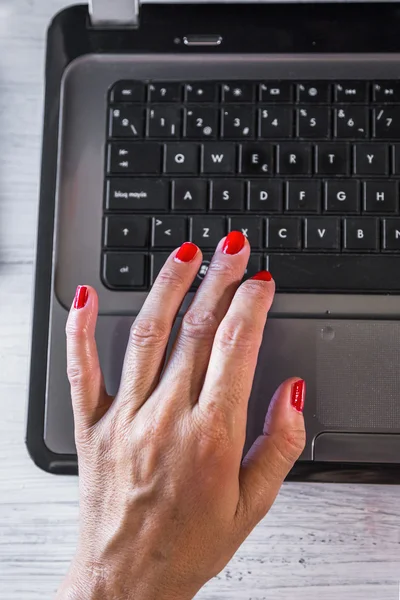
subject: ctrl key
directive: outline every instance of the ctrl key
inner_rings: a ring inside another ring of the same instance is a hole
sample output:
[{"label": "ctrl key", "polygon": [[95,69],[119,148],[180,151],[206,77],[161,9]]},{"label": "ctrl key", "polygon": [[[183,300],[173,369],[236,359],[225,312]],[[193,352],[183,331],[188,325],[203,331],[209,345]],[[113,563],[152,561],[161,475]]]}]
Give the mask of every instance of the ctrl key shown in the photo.
[{"label": "ctrl key", "polygon": [[110,288],[133,289],[143,289],[146,283],[145,268],[147,259],[146,255],[138,253],[105,253],[103,263],[103,276],[105,284]]}]

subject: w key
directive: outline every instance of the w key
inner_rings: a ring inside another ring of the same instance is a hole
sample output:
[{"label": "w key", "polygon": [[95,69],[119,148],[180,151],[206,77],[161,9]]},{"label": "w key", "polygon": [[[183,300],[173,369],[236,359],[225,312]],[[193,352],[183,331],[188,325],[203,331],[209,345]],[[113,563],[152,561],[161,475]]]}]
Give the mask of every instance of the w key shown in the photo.
[{"label": "w key", "polygon": [[203,149],[203,172],[213,174],[233,174],[236,170],[236,145],[233,143],[210,143],[208,144],[204,144]]}]

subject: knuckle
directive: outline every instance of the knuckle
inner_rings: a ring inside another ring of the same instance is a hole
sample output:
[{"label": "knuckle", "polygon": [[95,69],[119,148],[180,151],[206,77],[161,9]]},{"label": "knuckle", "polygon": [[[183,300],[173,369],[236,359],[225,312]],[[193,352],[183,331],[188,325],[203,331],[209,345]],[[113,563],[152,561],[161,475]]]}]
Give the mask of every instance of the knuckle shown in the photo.
[{"label": "knuckle", "polygon": [[216,258],[213,259],[208,269],[207,273],[207,277],[208,281],[211,279],[216,279],[220,285],[221,278],[236,280],[238,278],[238,267],[234,263]]},{"label": "knuckle", "polygon": [[85,322],[84,324],[79,324],[76,319],[69,318],[66,324],[65,331],[68,338],[77,341],[83,340],[87,339],[89,334],[88,331],[88,326]]},{"label": "knuckle", "polygon": [[303,451],[305,446],[305,433],[304,429],[289,429],[285,430],[282,430],[279,434],[271,436],[271,441],[280,456],[289,467],[292,467],[293,463],[297,460]]},{"label": "knuckle", "polygon": [[174,291],[178,291],[182,289],[186,285],[186,281],[183,275],[181,274],[170,265],[166,265],[160,272],[157,278],[155,285],[156,290],[160,287],[168,287],[169,290]]},{"label": "knuckle", "polygon": [[206,406],[199,411],[193,420],[194,431],[199,443],[199,452],[203,458],[211,457],[218,458],[224,455],[231,448],[233,441],[226,413],[217,401],[209,401]]},{"label": "knuckle", "polygon": [[142,348],[148,346],[150,346],[158,348],[164,346],[168,341],[170,333],[170,329],[167,323],[160,319],[148,317],[141,317],[139,316],[131,326],[129,339],[131,345],[135,348]]},{"label": "knuckle", "polygon": [[217,335],[217,342],[222,349],[230,351],[235,348],[239,348],[243,351],[249,351],[253,349],[258,338],[254,323],[248,318],[241,317],[239,318],[227,318],[220,328]]},{"label": "knuckle", "polygon": [[186,314],[183,319],[181,327],[181,332],[184,337],[192,339],[204,339],[213,338],[218,328],[219,322],[218,315],[212,310],[191,308]]}]

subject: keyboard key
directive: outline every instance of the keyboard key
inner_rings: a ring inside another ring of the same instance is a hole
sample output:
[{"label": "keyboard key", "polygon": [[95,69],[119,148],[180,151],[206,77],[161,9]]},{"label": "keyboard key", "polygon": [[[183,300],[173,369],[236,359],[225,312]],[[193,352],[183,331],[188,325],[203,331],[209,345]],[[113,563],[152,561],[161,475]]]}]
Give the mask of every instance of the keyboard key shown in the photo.
[{"label": "keyboard key", "polygon": [[360,185],[359,181],[353,180],[340,180],[336,181],[329,181],[325,183],[325,211],[332,213],[356,213],[360,212]]},{"label": "keyboard key", "polygon": [[142,138],[144,134],[145,118],[145,110],[134,105],[120,105],[111,109],[110,116],[110,135],[113,137]]},{"label": "keyboard key", "polygon": [[263,108],[258,111],[258,121],[259,125],[258,132],[259,137],[268,139],[275,138],[289,138],[293,137],[293,109],[285,106],[272,106]]},{"label": "keyboard key", "polygon": [[346,218],[344,221],[344,250],[365,251],[373,251],[379,249],[379,241],[378,220],[370,217],[365,217],[361,218]]},{"label": "keyboard key", "polygon": [[169,174],[191,174],[196,175],[199,171],[200,162],[199,145],[191,143],[180,143],[178,144],[167,144],[166,149],[165,172]]},{"label": "keyboard key", "polygon": [[136,211],[167,211],[169,207],[169,182],[165,180],[149,179],[114,178],[107,181],[106,210],[113,210]]},{"label": "keyboard key", "polygon": [[150,226],[149,218],[144,216],[136,215],[134,216],[115,216],[107,217],[105,221],[105,246],[109,248],[127,247],[138,248],[148,246],[150,239]]},{"label": "keyboard key", "polygon": [[200,216],[200,215],[190,219],[190,240],[201,248],[216,247],[220,241],[226,234],[227,223],[225,217],[209,216]]},{"label": "keyboard key", "polygon": [[177,82],[170,82],[166,83],[153,83],[149,84],[149,98],[150,102],[179,102],[182,98],[182,91],[181,84]]},{"label": "keyboard key", "polygon": [[148,110],[148,136],[152,138],[178,138],[181,136],[182,122],[182,117],[181,108],[174,106],[159,106]]},{"label": "keyboard key", "polygon": [[400,175],[400,145],[398,144],[397,144],[392,147],[393,153],[393,173],[397,175]]},{"label": "keyboard key", "polygon": [[192,284],[192,289],[196,289],[200,286],[206,275],[208,271],[209,266],[213,257],[213,254],[208,252],[204,252],[206,253],[203,253],[203,260],[201,264],[197,274]]},{"label": "keyboard key", "polygon": [[267,143],[249,143],[241,145],[241,172],[250,175],[262,175],[266,176],[273,173],[273,157],[274,153],[273,146]]},{"label": "keyboard key", "polygon": [[250,256],[244,276],[244,279],[248,279],[252,277],[259,272],[264,269],[264,258],[263,256],[252,253]]},{"label": "keyboard key", "polygon": [[312,148],[310,144],[302,143],[282,143],[278,146],[277,171],[279,174],[290,175],[312,175]]},{"label": "keyboard key", "polygon": [[315,180],[313,181],[308,180],[304,181],[291,181],[286,183],[286,209],[288,212],[303,213],[312,213],[321,211],[321,183]]},{"label": "keyboard key", "polygon": [[114,142],[109,144],[108,159],[108,172],[117,174],[121,173],[146,174],[158,174],[161,172],[162,158],[162,145],[157,143],[127,142]]},{"label": "keyboard key", "polygon": [[194,139],[215,138],[218,134],[219,116],[219,112],[217,108],[204,107],[200,106],[198,107],[191,107],[185,110],[185,131],[184,136],[187,138]]},{"label": "keyboard key", "polygon": [[309,217],[305,219],[305,246],[306,250],[324,251],[340,250],[340,221],[338,218],[322,217]]},{"label": "keyboard key", "polygon": [[218,101],[218,86],[214,83],[200,82],[198,83],[189,83],[184,86],[185,102],[191,102],[200,103],[204,102],[211,103]]},{"label": "keyboard key", "polygon": [[187,239],[187,222],[185,217],[160,216],[159,218],[153,218],[152,235],[152,243],[153,247],[175,248],[183,244]]},{"label": "keyboard key", "polygon": [[293,84],[287,81],[274,81],[276,82],[261,83],[259,90],[259,99],[261,102],[276,103],[289,103],[293,101]]},{"label": "keyboard key", "polygon": [[358,144],[354,146],[354,173],[358,175],[385,175],[389,173],[389,149],[387,145],[383,144]]},{"label": "keyboard key", "polygon": [[227,103],[246,103],[254,101],[254,97],[255,87],[253,83],[234,82],[230,83],[226,83],[222,84],[221,88],[222,96],[222,102]]},{"label": "keyboard key", "polygon": [[144,102],[146,99],[146,88],[145,84],[141,82],[129,81],[120,81],[114,85],[111,91],[111,102]]},{"label": "keyboard key", "polygon": [[104,254],[103,267],[103,278],[107,286],[112,288],[133,289],[141,289],[147,284],[145,270],[147,262],[147,258],[144,254],[134,253],[117,253],[113,252]]},{"label": "keyboard key", "polygon": [[301,248],[301,223],[300,219],[291,217],[271,217],[267,219],[267,224],[266,247],[271,249],[292,250]]},{"label": "keyboard key", "polygon": [[205,212],[208,204],[208,185],[205,180],[197,179],[188,179],[178,179],[173,182],[172,209],[178,211],[185,211],[190,212],[194,211],[199,212]]},{"label": "keyboard key", "polygon": [[228,231],[241,231],[248,240],[253,250],[261,247],[263,242],[263,220],[258,217],[247,216],[243,216],[231,217],[228,221]]},{"label": "keyboard key", "polygon": [[[383,219],[383,249],[389,251],[400,251],[400,219],[398,218]],[[396,276],[396,280],[399,281],[398,273]]]},{"label": "keyboard key", "polygon": [[169,257],[171,253],[165,252],[159,252],[152,254],[150,258],[151,260],[150,273],[151,273],[150,277],[151,285],[153,285],[166,261]]},{"label": "keyboard key", "polygon": [[335,143],[321,143],[316,146],[316,173],[320,175],[347,175],[350,171],[350,149],[348,145]]},{"label": "keyboard key", "polygon": [[373,124],[373,137],[379,139],[400,139],[400,106],[396,107],[378,107],[374,109],[372,118]]},{"label": "keyboard key", "polygon": [[307,107],[301,108],[296,111],[297,125],[296,123],[297,131],[297,136],[301,138],[327,138],[330,136],[331,122],[331,112],[329,108],[318,106],[313,107]]},{"label": "keyboard key", "polygon": [[368,111],[366,108],[359,106],[344,106],[346,107],[336,109],[334,112],[335,116],[334,123],[334,136],[338,138],[351,139],[359,139],[366,138],[368,134]]},{"label": "keyboard key", "polygon": [[381,81],[383,82],[378,82],[373,85],[373,101],[380,103],[400,103],[400,81],[393,81],[387,82]]},{"label": "keyboard key", "polygon": [[231,139],[250,138],[255,136],[255,113],[253,108],[249,107],[236,107],[232,106],[223,110],[222,137],[226,139]]},{"label": "keyboard key", "polygon": [[400,292],[400,279],[398,275],[400,268],[400,256],[380,255],[367,254],[363,255],[341,254],[299,254],[270,254],[269,259],[269,268],[274,275],[278,291],[297,292],[319,291],[336,293],[341,292]]},{"label": "keyboard key", "polygon": [[326,103],[330,102],[330,84],[326,82],[314,81],[315,82],[301,83],[297,84],[297,92],[296,96],[298,102],[303,103],[311,104],[312,103]]},{"label": "keyboard key", "polygon": [[363,208],[364,212],[381,214],[379,213],[396,213],[398,210],[399,201],[398,192],[398,183],[394,181],[369,181],[363,183]]},{"label": "keyboard key", "polygon": [[282,212],[283,199],[282,192],[282,182],[278,180],[265,180],[261,181],[250,181],[248,185],[248,209],[251,211],[259,212],[263,214]]},{"label": "keyboard key", "polygon": [[210,210],[215,211],[222,211],[226,213],[233,211],[240,211],[244,210],[245,196],[245,189],[244,182],[236,180],[221,180],[215,179],[211,185],[211,199]]},{"label": "keyboard key", "polygon": [[203,145],[203,152],[202,169],[204,173],[217,174],[234,174],[237,170],[236,145],[232,143],[209,143]]},{"label": "keyboard key", "polygon": [[359,81],[355,81],[351,82],[347,81],[348,82],[339,82],[334,84],[334,101],[338,103],[366,103],[369,101],[368,86],[367,82]]}]

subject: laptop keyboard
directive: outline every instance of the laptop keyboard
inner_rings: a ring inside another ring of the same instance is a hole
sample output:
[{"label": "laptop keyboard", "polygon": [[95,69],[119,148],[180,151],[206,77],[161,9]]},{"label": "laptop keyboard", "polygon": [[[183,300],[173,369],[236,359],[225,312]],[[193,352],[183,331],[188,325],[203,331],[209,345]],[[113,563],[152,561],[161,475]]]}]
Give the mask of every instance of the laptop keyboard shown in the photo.
[{"label": "laptop keyboard", "polygon": [[246,277],[266,268],[272,272],[280,291],[377,293],[400,292],[400,222],[399,205],[400,161],[400,81],[372,82],[363,81],[297,82],[286,81],[192,82],[121,81],[116,83],[109,94],[108,137],[106,151],[104,219],[102,247],[102,278],[105,285],[114,290],[148,290],[172,250],[189,239],[202,248],[204,260],[193,285],[194,290],[204,277],[216,245],[230,230],[240,230],[249,238],[252,252]]}]

